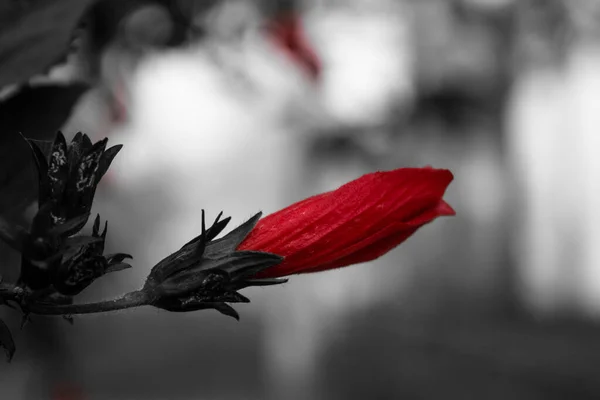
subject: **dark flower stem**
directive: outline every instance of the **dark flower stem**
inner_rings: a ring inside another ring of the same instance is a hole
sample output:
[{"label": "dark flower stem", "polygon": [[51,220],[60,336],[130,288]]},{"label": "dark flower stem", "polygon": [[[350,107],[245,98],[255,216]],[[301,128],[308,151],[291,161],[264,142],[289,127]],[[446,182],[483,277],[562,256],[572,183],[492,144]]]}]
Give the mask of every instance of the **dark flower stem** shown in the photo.
[{"label": "dark flower stem", "polygon": [[152,304],[152,300],[148,293],[143,291],[133,291],[115,299],[98,302],[82,304],[58,305],[45,302],[40,302],[36,301],[29,303],[22,299],[27,297],[22,289],[13,285],[4,284],[0,284],[0,298],[7,300],[12,300],[23,305],[24,309],[31,314],[46,315],[65,315],[88,314],[108,312],[113,311],[144,306]]},{"label": "dark flower stem", "polygon": [[54,305],[46,303],[35,303],[27,306],[27,310],[33,314],[46,315],[64,315],[87,314],[107,312],[149,305],[150,303],[148,296],[143,291],[134,291],[115,299],[93,303],[65,305]]}]

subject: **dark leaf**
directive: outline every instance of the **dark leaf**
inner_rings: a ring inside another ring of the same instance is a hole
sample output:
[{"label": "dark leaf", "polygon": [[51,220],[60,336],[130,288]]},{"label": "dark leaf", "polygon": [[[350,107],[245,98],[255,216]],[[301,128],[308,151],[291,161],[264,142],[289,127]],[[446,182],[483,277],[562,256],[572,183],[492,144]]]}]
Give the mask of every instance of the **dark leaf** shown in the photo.
[{"label": "dark leaf", "polygon": [[15,344],[11,334],[10,330],[6,324],[0,319],[0,345],[5,351],[9,363],[13,357],[16,350]]},{"label": "dark leaf", "polygon": [[27,141],[33,144],[37,145],[37,146],[41,151],[44,156],[44,159],[48,160],[52,151],[53,142],[50,140],[37,140],[29,138],[28,137]]},{"label": "dark leaf", "polygon": [[74,320],[72,315],[64,315],[61,317],[71,325],[74,325]]},{"label": "dark leaf", "polygon": [[26,229],[17,225],[11,224],[7,222],[4,218],[0,217],[0,239],[6,243],[11,247],[17,251],[22,252],[24,241],[28,238],[29,234]]},{"label": "dark leaf", "polygon": [[[7,130],[4,116],[0,114],[0,214],[10,221],[15,222],[27,227],[26,222],[23,217],[27,208],[33,205],[37,206],[39,181],[32,150],[31,145],[18,131]],[[49,139],[54,135],[47,135]],[[49,148],[45,155],[50,153]],[[3,246],[5,250],[7,246]]]},{"label": "dark leaf", "polygon": [[47,152],[46,148],[42,149],[40,145],[46,146],[46,141],[32,140],[22,137],[27,141],[30,146],[32,150],[33,156],[38,168],[38,172],[42,176],[46,176],[48,172],[48,159],[52,151],[52,147],[50,148],[50,152]]},{"label": "dark leaf", "polygon": [[24,138],[28,144],[32,152],[36,167],[38,175],[37,177],[38,181],[38,204],[40,208],[43,204],[47,202],[49,196],[50,188],[50,184],[48,178],[48,162],[45,154],[38,146],[35,142],[28,140]]},{"label": "dark leaf", "polygon": [[23,82],[35,75],[41,73],[54,63],[63,57],[67,50],[74,29],[81,17],[92,0],[31,0],[29,1],[14,1],[6,2],[0,15],[0,62],[2,69],[0,76],[0,87]]},{"label": "dark leaf", "polygon": [[29,139],[35,141],[46,155],[50,154],[55,133],[63,127],[71,115],[74,107],[85,92],[90,89],[88,84],[79,83],[48,83],[32,85],[25,85],[19,88],[17,92],[4,100],[0,101],[0,117],[3,132],[16,133],[20,132]]}]

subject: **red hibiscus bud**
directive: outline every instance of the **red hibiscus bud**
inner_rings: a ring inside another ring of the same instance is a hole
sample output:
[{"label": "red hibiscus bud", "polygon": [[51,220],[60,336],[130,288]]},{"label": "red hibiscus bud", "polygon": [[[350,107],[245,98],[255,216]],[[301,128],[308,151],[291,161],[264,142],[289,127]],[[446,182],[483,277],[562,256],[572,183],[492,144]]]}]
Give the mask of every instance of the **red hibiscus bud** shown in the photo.
[{"label": "red hibiscus bud", "polygon": [[340,187],[336,190],[311,197],[261,219],[237,249],[274,253],[285,257],[284,261],[257,274],[255,278],[271,278],[303,273],[318,272],[373,260],[390,251],[408,238],[420,227],[441,216],[455,215],[454,210],[441,198],[454,177],[449,170],[427,168],[406,168],[385,172],[378,172],[365,175]]}]

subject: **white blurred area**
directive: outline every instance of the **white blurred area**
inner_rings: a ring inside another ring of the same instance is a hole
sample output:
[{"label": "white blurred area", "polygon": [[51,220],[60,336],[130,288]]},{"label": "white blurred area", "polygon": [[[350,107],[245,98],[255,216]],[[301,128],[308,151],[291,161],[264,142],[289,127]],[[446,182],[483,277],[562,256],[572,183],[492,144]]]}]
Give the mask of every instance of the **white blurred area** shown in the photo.
[{"label": "white blurred area", "polygon": [[[598,40],[598,6],[591,2],[574,2],[567,8],[576,23],[573,33],[574,40],[560,65],[542,63],[550,51],[539,40],[529,63],[520,74],[512,94],[508,128],[509,162],[515,173],[523,209],[518,211],[519,221],[513,240],[520,261],[522,281],[522,295],[532,311],[550,317],[572,313],[582,314],[597,319],[600,315],[600,216],[597,206],[600,194],[600,167],[597,151],[600,147],[600,111],[596,94],[600,88],[600,46]],[[532,36],[531,45],[535,46],[536,38]]]},{"label": "white blurred area", "polygon": [[[319,362],[326,348],[340,338],[340,322],[367,314],[385,304],[409,314],[443,314],[454,306],[489,312],[497,298],[516,296],[534,318],[554,318],[568,313],[597,317],[600,312],[600,161],[600,102],[600,48],[580,7],[569,8],[579,28],[562,62],[549,61],[556,52],[545,36],[518,36],[527,62],[508,60],[496,52],[492,30],[481,21],[463,25],[450,12],[452,2],[486,14],[514,6],[512,1],[313,1],[303,16],[306,32],[323,64],[322,78],[316,84],[259,30],[263,16],[247,2],[227,1],[207,19],[209,38],[186,48],[134,55],[115,51],[98,86],[83,99],[64,129],[68,135],[83,129],[97,139],[108,135],[110,144],[125,144],[98,191],[95,211],[109,221],[109,251],[133,253],[134,268],[94,284],[87,298],[109,297],[139,288],[151,267],[200,232],[200,209],[206,209],[209,221],[219,212],[232,216],[230,229],[260,210],[267,214],[316,193],[327,191],[372,170],[425,165],[451,169],[456,177],[446,196],[459,215],[424,227],[402,246],[374,263],[308,276],[295,276],[283,287],[245,290],[252,303],[238,306],[242,320],[237,325],[212,311],[173,316],[153,310],[140,310],[115,317],[90,318],[80,324],[71,363],[78,379],[99,398],[114,398],[133,369],[136,384],[161,387],[151,379],[164,368],[184,369],[203,356],[188,350],[196,340],[227,349],[229,341],[256,340],[258,365],[268,399],[313,399],[325,367]],[[489,94],[504,62],[512,75],[504,111],[492,101],[484,117],[470,115],[468,121],[453,127],[430,114],[401,122],[423,105],[420,93],[455,83],[479,106],[478,92]],[[127,121],[115,123],[105,94],[125,81]],[[367,150],[314,151],[322,138],[338,136]],[[202,398],[261,398],[227,389],[227,395]],[[505,281],[509,268],[517,287],[510,293]],[[90,350],[88,345],[101,336],[105,347]],[[148,355],[145,348],[165,349]]]},{"label": "white blurred area", "polygon": [[381,1],[379,2],[353,2],[359,4],[338,9],[323,11],[323,7],[314,7],[306,18],[309,36],[323,60],[325,68],[321,91],[322,99],[328,112],[337,123],[362,126],[378,126],[388,117],[387,113],[391,104],[410,100],[413,94],[413,79],[414,57],[412,53],[409,21],[411,21],[411,9],[400,2]]}]

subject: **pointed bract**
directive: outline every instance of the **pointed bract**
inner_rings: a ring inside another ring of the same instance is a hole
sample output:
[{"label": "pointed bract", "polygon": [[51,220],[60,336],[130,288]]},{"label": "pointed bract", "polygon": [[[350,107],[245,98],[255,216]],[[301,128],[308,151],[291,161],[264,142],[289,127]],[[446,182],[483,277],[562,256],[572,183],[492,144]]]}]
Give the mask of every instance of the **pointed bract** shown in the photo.
[{"label": "pointed bract", "polygon": [[261,211],[235,229],[230,232],[222,238],[210,242],[205,251],[205,257],[209,258],[216,257],[220,254],[234,252],[240,244],[254,228],[262,215]]},{"label": "pointed bract", "polygon": [[123,270],[132,268],[131,264],[120,262],[118,263],[113,263],[109,264],[105,271],[105,274],[121,271]]},{"label": "pointed bract", "polygon": [[[99,166],[99,162],[107,143],[107,138],[93,145],[81,158],[77,163],[76,167],[71,173],[64,192],[64,203],[66,206],[66,217],[71,218],[88,213],[90,212],[97,185],[96,176]],[[86,224],[79,226],[79,230]]]},{"label": "pointed bract", "polygon": [[126,259],[134,259],[131,255],[123,253],[117,253],[113,254],[105,255],[105,257],[109,263],[118,263],[122,262]]},{"label": "pointed bract", "polygon": [[[211,243],[206,239],[210,236],[215,236],[223,230],[231,218],[227,218],[223,221],[219,221],[222,211],[217,217],[214,224],[207,230],[205,224],[205,213],[202,209],[201,229],[201,233],[196,237],[181,247],[181,249],[162,260],[158,264],[153,267],[147,280],[147,284],[152,284],[152,282],[162,282],[177,273],[189,269],[193,265],[203,259],[207,243]],[[210,232],[217,232],[214,235]]]},{"label": "pointed bract", "polygon": [[213,309],[224,315],[229,316],[239,321],[240,317],[236,310],[224,302],[214,302],[204,301],[203,299],[186,301],[170,298],[166,298],[159,302],[154,306],[171,312],[189,312],[209,309]]},{"label": "pointed bract", "polygon": [[202,233],[187,243],[178,251],[165,258],[153,268],[143,288],[154,299],[153,306],[170,311],[183,312],[213,308],[224,314],[239,319],[239,314],[226,303],[249,302],[247,298],[236,292],[246,287],[257,285],[271,285],[284,283],[285,280],[266,280],[253,282],[254,275],[278,264],[284,259],[280,256],[263,252],[247,251],[236,251],[235,249],[257,222],[261,214],[256,215],[220,239],[213,240],[225,227],[231,218],[220,220],[222,213],[218,215],[211,227],[206,229],[204,210],[202,213]]},{"label": "pointed bract", "polygon": [[105,151],[102,155],[100,159],[99,166],[96,176],[96,184],[98,184],[109,168],[111,163],[122,148],[122,145],[115,145]]},{"label": "pointed bract", "polygon": [[[228,217],[223,220],[219,220],[223,214],[222,210],[216,218],[213,224],[206,233],[205,237],[206,242],[212,241],[217,236],[223,231],[230,221],[232,217]],[[204,218],[204,209],[202,213]]]},{"label": "pointed bract", "polygon": [[39,147],[36,141],[25,139],[31,150],[38,173],[39,189],[38,210],[33,219],[30,232],[26,232],[22,228],[6,226],[0,220],[0,236],[22,252],[21,273],[18,282],[35,291],[50,289],[50,285],[54,284],[62,294],[71,295],[80,291],[98,277],[108,272],[121,270],[131,266],[122,262],[127,256],[117,256],[117,260],[108,260],[102,256],[107,230],[107,221],[101,234],[99,216],[95,220],[92,236],[73,236],[83,228],[88,220],[98,182],[122,146],[116,146],[106,151],[107,138],[93,144],[88,136],[79,132],[68,145],[62,132],[57,132],[49,148],[48,157]]},{"label": "pointed bract", "polygon": [[88,152],[92,149],[94,144],[93,143],[90,138],[87,134],[83,134],[82,137],[80,144],[80,149],[82,153],[83,154],[84,154]]},{"label": "pointed bract", "polygon": [[83,138],[83,134],[79,131],[72,140],[68,147],[68,159],[70,167],[70,175],[75,168],[77,163],[83,154],[82,146],[81,145]]},{"label": "pointed bract", "polygon": [[121,261],[132,256],[119,253],[106,256],[103,256],[105,240],[107,232],[107,226],[106,221],[103,233],[99,233],[100,217],[98,214],[93,225],[91,237],[73,237],[66,240],[67,245],[69,240],[74,241],[81,238],[77,250],[64,259],[53,278],[53,283],[58,292],[62,294],[72,296],[79,293],[93,283],[93,281],[108,273],[119,271],[131,267],[130,265]]},{"label": "pointed bract", "polygon": [[25,139],[31,143],[35,143],[39,149],[40,149],[42,154],[44,154],[46,159],[50,158],[47,156],[51,153],[54,142],[53,140],[41,140],[29,138]]},{"label": "pointed bract", "polygon": [[47,172],[49,188],[48,198],[58,202],[62,201],[62,196],[69,174],[68,152],[67,145],[65,138],[61,132],[58,132],[55,138],[52,148],[48,165],[48,172]]}]

